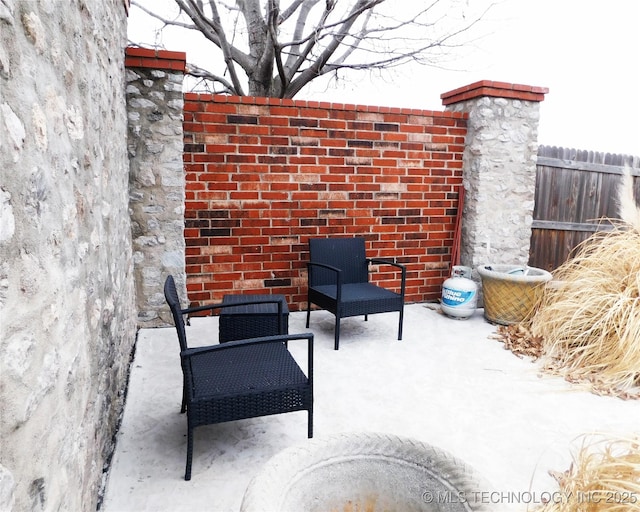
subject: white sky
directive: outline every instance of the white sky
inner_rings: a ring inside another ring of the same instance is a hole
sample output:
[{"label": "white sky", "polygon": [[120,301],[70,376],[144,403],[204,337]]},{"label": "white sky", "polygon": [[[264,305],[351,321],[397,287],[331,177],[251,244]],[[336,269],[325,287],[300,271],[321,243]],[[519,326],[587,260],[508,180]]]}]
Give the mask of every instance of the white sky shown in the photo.
[{"label": "white sky", "polygon": [[[491,80],[546,87],[550,90],[542,104],[538,140],[542,144],[605,152],[640,155],[640,0],[499,0],[480,29],[486,35],[472,46],[465,48],[453,64],[458,71],[413,65],[381,77],[359,74],[338,84],[318,82],[297,95],[295,99],[309,99],[333,102],[443,110],[440,94],[480,80]],[[208,67],[201,57],[206,43],[169,30],[159,40],[153,30],[159,25],[133,6],[129,18],[129,37],[135,43],[159,44],[167,50],[187,52],[187,60]],[[159,8],[162,3],[173,5],[172,0],[146,0],[146,4]],[[466,0],[470,5],[488,0]],[[390,0],[396,2],[417,0]]]}]

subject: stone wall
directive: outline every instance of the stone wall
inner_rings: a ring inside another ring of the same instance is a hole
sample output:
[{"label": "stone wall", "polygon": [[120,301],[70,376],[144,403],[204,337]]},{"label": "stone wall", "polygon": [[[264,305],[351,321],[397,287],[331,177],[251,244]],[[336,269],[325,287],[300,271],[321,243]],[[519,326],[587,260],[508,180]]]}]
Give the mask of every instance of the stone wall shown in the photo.
[{"label": "stone wall", "polygon": [[130,161],[130,205],[134,253],[137,305],[139,326],[149,327],[171,323],[169,311],[163,295],[163,284],[168,274],[173,274],[180,294],[186,301],[185,282],[185,253],[184,224],[185,182],[183,164],[183,100],[182,87],[186,55],[181,52],[156,51],[137,48],[127,48],[125,65],[127,69],[128,146]]},{"label": "stone wall", "polygon": [[135,333],[135,313],[128,197],[127,129],[124,90],[124,48],[126,41],[126,4],[123,0],[50,2],[3,0],[0,4],[0,293],[0,511],[52,510],[95,511],[105,463],[113,449],[113,438],[123,402],[123,395]]},{"label": "stone wall", "polygon": [[540,103],[549,89],[540,87],[488,81],[481,81],[441,95],[448,110],[468,113],[468,129],[464,154],[464,173],[465,199],[462,230],[461,264],[474,268],[483,264],[511,264],[524,265],[528,263],[535,196],[536,164],[538,144],[537,140]]}]

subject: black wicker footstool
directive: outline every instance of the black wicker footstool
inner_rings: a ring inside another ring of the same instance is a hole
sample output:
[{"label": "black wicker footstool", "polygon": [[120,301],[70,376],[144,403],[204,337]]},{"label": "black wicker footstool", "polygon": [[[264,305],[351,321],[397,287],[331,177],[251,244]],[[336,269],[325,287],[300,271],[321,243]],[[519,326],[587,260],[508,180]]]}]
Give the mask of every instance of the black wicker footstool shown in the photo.
[{"label": "black wicker footstool", "polygon": [[281,303],[282,311],[282,324],[279,330],[278,321],[278,305],[274,303],[263,303],[257,302],[247,305],[222,308],[219,318],[219,339],[221,343],[230,341],[283,334],[288,334],[288,318],[289,312],[287,303],[284,295],[224,295],[222,304],[231,304],[239,302],[245,302],[254,298],[258,301],[268,299],[277,300]]}]

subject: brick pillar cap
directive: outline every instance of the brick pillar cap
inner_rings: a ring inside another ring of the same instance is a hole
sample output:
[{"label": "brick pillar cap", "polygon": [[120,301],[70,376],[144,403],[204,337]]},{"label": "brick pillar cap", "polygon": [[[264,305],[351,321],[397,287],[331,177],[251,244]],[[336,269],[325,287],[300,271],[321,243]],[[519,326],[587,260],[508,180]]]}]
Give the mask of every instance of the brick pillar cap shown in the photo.
[{"label": "brick pillar cap", "polygon": [[125,50],[125,67],[130,67],[149,68],[163,70],[185,72],[186,66],[186,53],[173,51],[161,50],[137,47],[127,47]]},{"label": "brick pillar cap", "polygon": [[540,102],[544,100],[544,96],[549,92],[548,88],[502,82],[498,82],[486,80],[482,80],[460,88],[441,94],[442,102],[445,106],[485,96],[498,97],[528,101]]}]

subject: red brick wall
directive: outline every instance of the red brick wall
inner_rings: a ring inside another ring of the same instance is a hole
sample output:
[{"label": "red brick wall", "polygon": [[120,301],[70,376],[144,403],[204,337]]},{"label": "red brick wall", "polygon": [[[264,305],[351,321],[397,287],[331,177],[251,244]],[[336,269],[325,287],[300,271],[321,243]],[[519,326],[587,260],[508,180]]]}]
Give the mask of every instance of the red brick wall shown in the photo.
[{"label": "red brick wall", "polygon": [[[448,277],[458,198],[457,190],[462,181],[462,158],[466,128],[466,114],[247,97],[231,97],[189,93],[185,95],[184,124],[186,187],[185,223],[187,287],[191,304],[220,300],[225,293],[285,293],[292,311],[306,307],[306,269],[308,238],[331,236],[365,236],[368,257],[394,258],[407,266],[407,303],[434,300],[440,296],[442,281]],[[397,284],[385,266],[371,278],[388,286]]]}]

